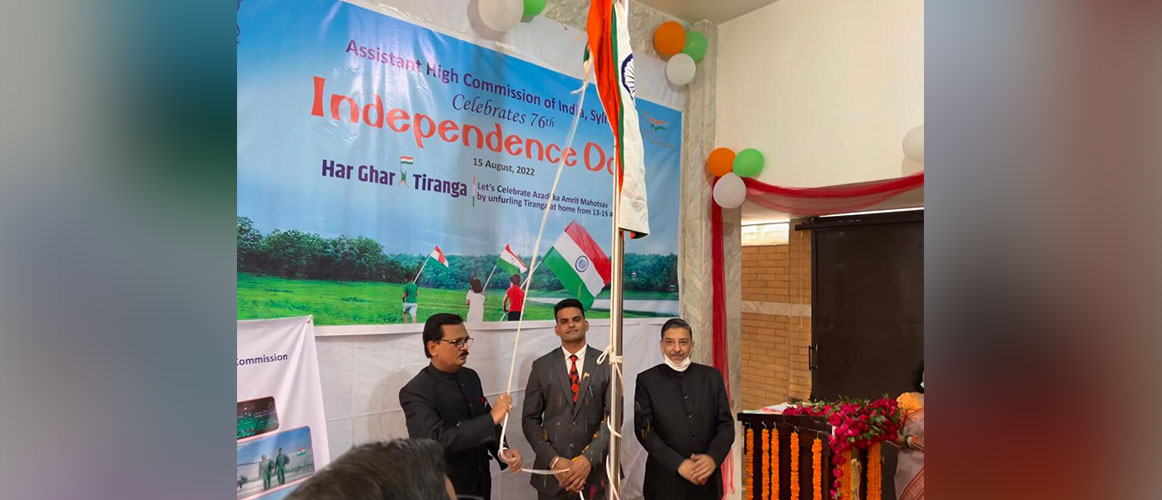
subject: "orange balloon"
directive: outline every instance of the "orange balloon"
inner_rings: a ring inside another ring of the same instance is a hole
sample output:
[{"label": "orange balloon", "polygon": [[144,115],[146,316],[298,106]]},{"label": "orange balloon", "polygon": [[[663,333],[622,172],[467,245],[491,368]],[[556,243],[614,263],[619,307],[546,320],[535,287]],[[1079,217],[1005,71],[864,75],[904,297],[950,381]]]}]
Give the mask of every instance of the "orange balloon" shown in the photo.
[{"label": "orange balloon", "polygon": [[654,34],[654,45],[657,51],[663,56],[668,57],[676,54],[680,52],[684,49],[686,42],[686,31],[678,22],[670,21],[662,24],[657,28]]},{"label": "orange balloon", "polygon": [[730,148],[721,147],[712,151],[707,160],[706,167],[709,172],[716,177],[720,177],[733,171],[733,164],[736,154]]}]

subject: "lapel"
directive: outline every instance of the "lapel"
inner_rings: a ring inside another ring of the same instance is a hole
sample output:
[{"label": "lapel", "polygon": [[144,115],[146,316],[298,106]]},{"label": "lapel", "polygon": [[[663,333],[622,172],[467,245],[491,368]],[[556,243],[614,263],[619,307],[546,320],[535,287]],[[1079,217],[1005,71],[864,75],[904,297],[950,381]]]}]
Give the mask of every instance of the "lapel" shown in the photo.
[{"label": "lapel", "polygon": [[594,354],[595,350],[586,346],[584,354],[584,371],[579,374],[580,378],[578,402],[573,407],[573,415],[575,416],[583,405],[587,403],[585,398],[589,393],[590,382],[598,371],[597,360],[598,355]]},{"label": "lapel", "polygon": [[551,373],[553,373],[553,378],[566,403],[566,409],[572,403],[571,400],[572,395],[571,386],[567,372],[565,368],[565,358],[562,350],[559,345],[551,354]]}]

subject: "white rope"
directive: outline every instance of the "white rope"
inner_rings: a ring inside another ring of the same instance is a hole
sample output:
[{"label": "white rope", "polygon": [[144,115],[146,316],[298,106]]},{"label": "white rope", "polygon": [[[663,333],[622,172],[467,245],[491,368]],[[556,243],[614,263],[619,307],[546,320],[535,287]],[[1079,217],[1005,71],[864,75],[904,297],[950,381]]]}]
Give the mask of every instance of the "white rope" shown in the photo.
[{"label": "white rope", "polygon": [[[614,329],[611,324],[610,337],[611,341],[598,359],[598,364],[603,359],[608,359],[611,366],[611,373],[617,373],[617,380],[624,380],[621,367],[623,356],[613,354]],[[617,488],[613,487],[617,472],[613,470],[612,457],[612,445],[607,450],[609,454],[605,462],[605,470],[607,478],[607,484],[608,490],[612,493],[614,500],[620,500],[620,493]],[[612,438],[622,439],[622,435],[615,426],[611,413],[606,419],[606,425]],[[616,298],[611,295],[611,300]],[[585,500],[583,494],[581,499]]]},{"label": "white rope", "polygon": [[[547,202],[544,209],[540,226],[535,243],[528,277],[524,285],[525,302],[527,303],[527,294],[532,282],[533,273],[537,270],[537,259],[542,238],[562,172],[568,155],[562,154]],[[571,147],[581,115],[589,76],[588,65],[581,83],[581,88],[571,93],[580,93],[574,117],[568,134],[564,151],[568,151]],[[520,336],[522,330],[524,314],[527,309],[522,303],[522,308],[518,319],[510,365],[510,369],[505,394],[510,393],[514,374]],[[510,405],[510,411],[506,412],[500,438],[500,452],[505,450],[505,439],[511,411]]]},{"label": "white rope", "polygon": [[568,468],[560,470],[550,470],[534,469],[530,469],[522,468],[519,472],[527,472],[531,474],[540,475],[554,475],[561,472],[565,472],[569,470]]}]

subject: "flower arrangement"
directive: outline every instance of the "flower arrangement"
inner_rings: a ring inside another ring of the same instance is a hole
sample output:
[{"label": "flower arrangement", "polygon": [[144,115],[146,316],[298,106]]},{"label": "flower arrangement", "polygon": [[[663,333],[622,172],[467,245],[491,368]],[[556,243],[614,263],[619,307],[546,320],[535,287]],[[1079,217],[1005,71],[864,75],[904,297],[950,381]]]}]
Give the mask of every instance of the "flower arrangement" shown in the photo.
[{"label": "flower arrangement", "polygon": [[[841,398],[838,402],[813,402],[801,403],[783,411],[783,415],[797,415],[825,417],[834,430],[829,443],[832,452],[833,473],[835,476],[831,493],[833,499],[842,499],[847,491],[843,486],[850,483],[850,478],[843,478],[845,474],[850,475],[851,449],[867,450],[872,446],[887,440],[896,441],[903,422],[897,400],[886,397],[874,400]],[[882,472],[878,463],[872,463],[880,459],[877,452],[876,457],[869,456],[869,487],[881,483],[878,473]],[[870,478],[873,469],[877,474],[875,479]]]}]

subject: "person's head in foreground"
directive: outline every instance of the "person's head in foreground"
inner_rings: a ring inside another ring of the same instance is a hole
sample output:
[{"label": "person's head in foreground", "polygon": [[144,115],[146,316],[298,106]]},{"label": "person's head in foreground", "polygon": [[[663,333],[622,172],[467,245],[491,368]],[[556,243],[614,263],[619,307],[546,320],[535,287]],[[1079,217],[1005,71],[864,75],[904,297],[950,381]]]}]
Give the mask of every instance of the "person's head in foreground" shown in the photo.
[{"label": "person's head in foreground", "polygon": [[455,500],[455,493],[446,475],[442,447],[435,441],[427,439],[398,439],[393,441],[370,443],[355,447],[309,478],[290,495],[286,500]]}]

